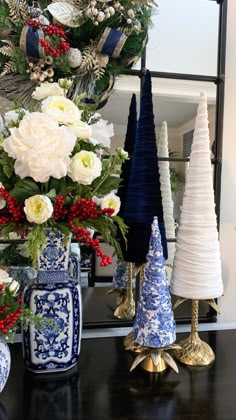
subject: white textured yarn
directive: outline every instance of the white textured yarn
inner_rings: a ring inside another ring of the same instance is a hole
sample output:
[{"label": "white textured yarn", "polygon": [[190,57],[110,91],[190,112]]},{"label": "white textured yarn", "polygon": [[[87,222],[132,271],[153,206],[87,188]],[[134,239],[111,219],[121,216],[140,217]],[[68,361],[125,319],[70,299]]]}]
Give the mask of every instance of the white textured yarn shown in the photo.
[{"label": "white textured yarn", "polygon": [[[175,238],[175,224],[173,216],[173,207],[174,207],[172,198],[170,176],[170,165],[168,161],[159,161],[159,166],[160,180],[164,219],[166,234],[166,238]],[[160,137],[158,147],[158,157],[169,157],[168,142],[168,132],[167,125],[166,121],[164,121],[161,128]],[[173,262],[175,250],[175,243],[168,242],[168,259],[166,262],[167,265],[173,265]]]},{"label": "white textured yarn", "polygon": [[211,161],[210,158],[209,137],[207,103],[206,93],[201,93],[199,105],[196,120],[192,147],[189,166],[186,179],[183,201],[180,218],[180,223],[177,236],[176,250],[170,286],[172,293],[181,297],[193,299],[205,299],[216,298],[222,295],[223,291],[220,254],[215,209]]}]

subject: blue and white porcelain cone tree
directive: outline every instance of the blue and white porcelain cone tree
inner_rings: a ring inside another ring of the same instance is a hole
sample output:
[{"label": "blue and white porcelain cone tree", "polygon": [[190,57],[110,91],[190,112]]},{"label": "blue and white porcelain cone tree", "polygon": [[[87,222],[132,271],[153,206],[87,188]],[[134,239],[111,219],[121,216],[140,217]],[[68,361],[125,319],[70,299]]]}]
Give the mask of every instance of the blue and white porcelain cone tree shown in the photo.
[{"label": "blue and white porcelain cone tree", "polygon": [[23,333],[23,349],[25,365],[28,369],[38,373],[47,373],[68,370],[76,364],[80,350],[81,333],[82,323],[82,311],[80,286],[77,280],[70,277],[68,270],[68,264],[70,245],[70,239],[65,245],[64,240],[64,235],[60,232],[54,232],[49,229],[46,231],[47,243],[38,258],[38,277],[25,289],[24,296],[24,304],[31,309],[33,313],[41,316],[50,322],[40,330],[31,325],[28,330]]},{"label": "blue and white porcelain cone tree", "polygon": [[143,368],[152,372],[158,372],[164,370],[169,365],[178,373],[178,369],[174,361],[166,350],[176,348],[174,344],[176,337],[176,330],[166,272],[165,261],[162,248],[160,234],[157,217],[155,217],[152,226],[152,230],[147,258],[147,262],[144,271],[144,278],[141,287],[139,300],[133,328],[133,336],[134,342],[130,347],[139,353],[130,369],[132,370],[140,363],[142,363]]},{"label": "blue and white porcelain cone tree", "polygon": [[217,310],[214,299],[221,296],[223,292],[220,252],[215,209],[210,148],[208,122],[207,101],[206,94],[202,92],[197,113],[189,166],[186,178],[185,188],[176,245],[176,250],[170,287],[172,293],[180,298],[175,307],[187,299],[192,299],[192,331],[189,337],[181,343],[182,350],[174,352],[176,356],[182,363],[193,365],[208,365],[216,358],[211,348],[199,338],[197,330],[199,300],[204,300]]}]

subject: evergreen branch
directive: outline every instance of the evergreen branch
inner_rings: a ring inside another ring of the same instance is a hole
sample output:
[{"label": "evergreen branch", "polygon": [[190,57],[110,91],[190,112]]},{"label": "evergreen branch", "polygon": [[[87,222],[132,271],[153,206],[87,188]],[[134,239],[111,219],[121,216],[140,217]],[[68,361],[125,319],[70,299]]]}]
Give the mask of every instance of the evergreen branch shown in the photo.
[{"label": "evergreen branch", "polygon": [[37,266],[38,254],[45,246],[47,242],[47,240],[45,232],[45,228],[44,224],[37,225],[35,224],[32,228],[30,232],[27,236],[27,248],[28,254],[32,259],[32,266],[35,267]]}]

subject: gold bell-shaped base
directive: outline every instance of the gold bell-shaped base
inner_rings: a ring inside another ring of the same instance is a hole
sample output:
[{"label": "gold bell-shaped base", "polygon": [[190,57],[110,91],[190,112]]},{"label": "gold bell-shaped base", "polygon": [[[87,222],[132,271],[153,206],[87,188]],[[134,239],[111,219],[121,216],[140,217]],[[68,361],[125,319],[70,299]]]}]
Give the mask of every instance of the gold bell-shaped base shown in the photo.
[{"label": "gold bell-shaped base", "polygon": [[166,362],[161,358],[157,366],[155,366],[151,357],[150,355],[149,357],[145,358],[141,364],[141,368],[145,370],[146,371],[153,373],[158,373],[162,372],[167,369],[168,366]]},{"label": "gold bell-shaped base", "polygon": [[209,345],[205,342],[201,340],[198,334],[198,316],[199,300],[192,300],[192,312],[191,333],[186,339],[182,340],[179,344],[181,348],[174,350],[174,355],[177,360],[184,364],[194,366],[206,366],[211,364],[215,360],[215,356],[213,351]]},{"label": "gold bell-shaped base", "polygon": [[215,359],[215,355],[213,351],[209,345],[205,342],[200,339],[199,335],[195,332],[196,333],[191,333],[188,337],[180,342],[181,349],[174,350],[174,355],[177,360],[184,364],[194,366],[206,366],[212,363]]}]

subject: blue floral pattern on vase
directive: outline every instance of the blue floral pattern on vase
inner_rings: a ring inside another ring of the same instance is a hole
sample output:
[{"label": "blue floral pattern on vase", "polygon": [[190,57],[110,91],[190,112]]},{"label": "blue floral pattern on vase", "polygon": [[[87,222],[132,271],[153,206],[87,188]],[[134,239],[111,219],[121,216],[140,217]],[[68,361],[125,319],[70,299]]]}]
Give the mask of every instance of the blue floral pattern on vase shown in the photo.
[{"label": "blue floral pattern on vase", "polygon": [[40,330],[36,329],[32,324],[27,331],[23,333],[23,343],[25,364],[28,369],[37,372],[46,372],[67,370],[76,364],[80,350],[81,330],[82,323],[81,312],[81,293],[80,286],[77,279],[71,279],[68,270],[69,252],[70,240],[65,247],[64,240],[64,235],[60,232],[54,232],[47,229],[47,244],[39,256],[38,267],[38,276],[26,289],[24,293],[24,303],[36,314],[40,315],[45,319],[53,322],[47,324]]},{"label": "blue floral pattern on vase", "polygon": [[10,371],[11,361],[10,351],[8,346],[4,338],[1,338],[0,341],[0,393],[2,392],[7,382],[9,375]]},{"label": "blue floral pattern on vase", "polygon": [[135,342],[141,345],[148,347],[159,348],[167,346],[173,343],[176,339],[176,327],[174,319],[170,294],[169,289],[167,276],[165,268],[165,260],[163,256],[163,252],[161,242],[161,237],[158,225],[157,219],[155,216],[152,226],[152,231],[144,274],[144,279],[140,291],[140,296],[133,328],[133,334]]}]

